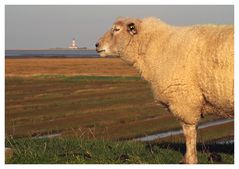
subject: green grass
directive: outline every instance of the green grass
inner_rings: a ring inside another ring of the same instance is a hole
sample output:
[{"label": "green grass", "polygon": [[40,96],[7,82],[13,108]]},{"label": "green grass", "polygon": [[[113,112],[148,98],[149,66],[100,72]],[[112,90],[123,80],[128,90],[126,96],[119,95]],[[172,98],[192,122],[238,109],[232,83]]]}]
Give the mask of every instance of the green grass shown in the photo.
[{"label": "green grass", "polygon": [[[27,164],[98,164],[173,164],[178,163],[182,158],[185,151],[183,144],[164,143],[160,144],[155,144],[125,141],[121,142],[116,142],[92,139],[90,140],[75,138],[63,138],[41,139],[9,139],[5,142],[7,146],[13,148],[14,153],[12,158],[6,160],[6,163]],[[219,149],[222,151],[208,151],[210,146],[215,148],[222,145],[217,145],[203,145],[208,148],[201,149],[198,155],[199,159],[199,163],[224,163],[229,164],[234,163],[234,156],[232,152]],[[227,150],[233,150],[233,145],[223,145]],[[213,154],[222,158],[218,160],[209,158]]]}]

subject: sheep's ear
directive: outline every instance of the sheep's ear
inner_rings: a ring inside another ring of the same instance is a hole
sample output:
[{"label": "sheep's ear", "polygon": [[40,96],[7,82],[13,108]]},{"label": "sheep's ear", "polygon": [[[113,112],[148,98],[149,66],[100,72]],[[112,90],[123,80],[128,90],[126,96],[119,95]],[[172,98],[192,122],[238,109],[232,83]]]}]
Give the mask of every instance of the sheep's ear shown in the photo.
[{"label": "sheep's ear", "polygon": [[133,23],[129,23],[127,26],[127,31],[132,35],[133,35],[137,34],[137,30],[135,24]]}]

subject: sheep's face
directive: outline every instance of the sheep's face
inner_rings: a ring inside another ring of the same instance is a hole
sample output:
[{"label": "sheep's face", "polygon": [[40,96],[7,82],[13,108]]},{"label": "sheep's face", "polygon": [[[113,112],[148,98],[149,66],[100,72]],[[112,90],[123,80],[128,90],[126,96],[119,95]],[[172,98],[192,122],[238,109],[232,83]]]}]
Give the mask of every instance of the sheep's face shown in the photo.
[{"label": "sheep's face", "polygon": [[133,37],[138,34],[140,21],[139,19],[124,18],[116,21],[112,26],[110,30],[103,35],[96,44],[96,50],[102,57],[109,56],[117,56],[121,57],[125,59],[129,62],[132,62],[133,58],[124,58],[124,51],[128,48]]}]

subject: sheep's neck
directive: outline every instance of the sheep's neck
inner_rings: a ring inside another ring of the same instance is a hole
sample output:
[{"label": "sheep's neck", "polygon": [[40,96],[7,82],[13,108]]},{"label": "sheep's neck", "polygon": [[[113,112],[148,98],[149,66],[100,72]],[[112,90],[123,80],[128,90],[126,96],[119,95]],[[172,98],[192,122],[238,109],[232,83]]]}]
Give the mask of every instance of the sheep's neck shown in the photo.
[{"label": "sheep's neck", "polygon": [[143,48],[142,43],[139,42],[137,37],[136,37],[132,39],[129,45],[125,51],[124,56],[121,58],[128,63],[127,60],[130,60],[131,64],[138,70],[141,75],[145,80],[149,80],[148,71],[145,66],[144,59],[143,60],[145,53],[146,49],[144,48],[147,46],[144,46]]}]

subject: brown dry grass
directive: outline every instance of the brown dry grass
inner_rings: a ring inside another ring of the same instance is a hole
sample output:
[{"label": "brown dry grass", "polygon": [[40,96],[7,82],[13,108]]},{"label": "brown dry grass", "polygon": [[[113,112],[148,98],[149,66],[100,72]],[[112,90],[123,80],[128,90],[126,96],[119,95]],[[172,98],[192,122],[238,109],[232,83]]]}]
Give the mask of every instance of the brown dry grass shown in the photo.
[{"label": "brown dry grass", "polygon": [[138,76],[137,72],[134,68],[127,65],[121,60],[117,58],[60,58],[62,59],[56,58],[23,58],[19,59],[5,59],[6,71],[5,69],[6,76],[27,76],[43,74],[50,74],[73,75],[79,75],[100,76]]}]

